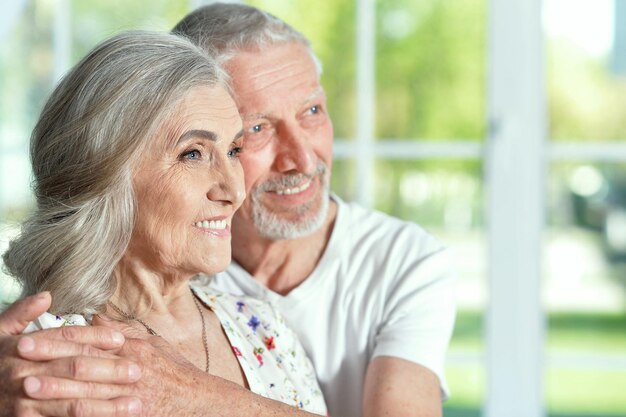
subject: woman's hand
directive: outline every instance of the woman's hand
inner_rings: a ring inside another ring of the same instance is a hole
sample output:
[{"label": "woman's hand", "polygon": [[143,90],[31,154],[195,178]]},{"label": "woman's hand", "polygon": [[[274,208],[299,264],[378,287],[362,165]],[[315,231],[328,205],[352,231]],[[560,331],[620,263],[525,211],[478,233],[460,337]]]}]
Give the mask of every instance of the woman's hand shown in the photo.
[{"label": "woman's hand", "polygon": [[[17,301],[0,315],[0,378],[3,382],[0,386],[0,417],[72,416],[123,416],[140,415],[142,403],[136,398],[120,395],[123,386],[134,383],[141,377],[141,369],[134,363],[115,354],[124,345],[125,337],[118,331],[104,327],[69,326],[35,332],[27,335],[21,335],[26,326],[49,308],[51,301],[49,293],[42,293]],[[79,397],[78,393],[87,394]]]}]

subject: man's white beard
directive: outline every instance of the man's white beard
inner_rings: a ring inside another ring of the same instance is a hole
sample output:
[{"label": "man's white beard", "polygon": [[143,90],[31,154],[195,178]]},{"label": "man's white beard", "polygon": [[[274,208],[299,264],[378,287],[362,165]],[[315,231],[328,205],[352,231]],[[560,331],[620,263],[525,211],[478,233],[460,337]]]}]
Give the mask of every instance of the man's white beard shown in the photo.
[{"label": "man's white beard", "polygon": [[[292,175],[284,175],[280,179],[268,181],[255,188],[251,193],[252,218],[256,230],[262,237],[273,240],[280,240],[293,239],[310,235],[322,227],[327,216],[329,205],[328,169],[324,163],[318,160],[316,171],[313,175],[298,174]],[[316,213],[312,214],[309,210],[314,210],[313,206],[319,203],[315,200],[297,208],[295,215],[305,217],[288,220],[267,209],[259,199],[267,191],[298,186],[305,178],[314,181],[315,177],[319,177],[321,189],[319,207]]]}]

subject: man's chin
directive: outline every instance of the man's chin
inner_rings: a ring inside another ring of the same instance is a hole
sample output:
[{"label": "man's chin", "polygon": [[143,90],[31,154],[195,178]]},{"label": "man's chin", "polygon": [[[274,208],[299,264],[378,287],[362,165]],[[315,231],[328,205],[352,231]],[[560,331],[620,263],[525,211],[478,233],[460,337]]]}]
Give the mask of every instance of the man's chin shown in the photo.
[{"label": "man's chin", "polygon": [[316,232],[324,225],[328,212],[329,200],[329,196],[325,195],[312,204],[305,206],[296,207],[291,210],[283,210],[277,212],[268,207],[260,205],[253,206],[253,220],[255,228],[260,235],[271,240],[279,240],[294,239],[308,236]]}]

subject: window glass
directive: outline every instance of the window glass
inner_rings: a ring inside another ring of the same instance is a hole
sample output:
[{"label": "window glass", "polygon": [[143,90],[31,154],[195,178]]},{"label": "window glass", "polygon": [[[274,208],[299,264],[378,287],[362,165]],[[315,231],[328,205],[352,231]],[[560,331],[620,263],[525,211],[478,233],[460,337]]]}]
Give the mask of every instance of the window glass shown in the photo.
[{"label": "window glass", "polygon": [[482,404],[485,398],[486,374],[483,360],[484,354],[483,343],[481,339],[482,333],[483,312],[462,304],[456,320],[454,333],[450,346],[446,368],[446,376],[451,393],[451,397],[443,404],[445,417],[477,417],[481,415]]},{"label": "window glass", "polygon": [[354,173],[356,169],[355,164],[353,159],[342,159],[334,158],[331,179],[331,190],[343,199],[347,201],[354,201],[356,192],[356,186]]},{"label": "window glass", "polygon": [[[6,40],[0,43],[0,252],[4,252],[7,247],[9,239],[18,232],[16,225],[32,208],[32,198],[30,188],[30,167],[28,157],[28,140],[38,112],[51,87],[53,62],[52,45],[52,25],[53,3],[48,1],[32,1],[26,3],[21,13],[4,34]],[[0,302],[16,298],[19,289],[13,281],[5,277],[0,267]]]},{"label": "window glass", "polygon": [[410,139],[414,138],[480,140],[485,136],[486,0],[378,0],[376,4],[376,104],[377,108],[376,125],[376,137],[380,139]]},{"label": "window glass", "polygon": [[458,160],[422,160],[418,161],[394,160],[379,160],[376,166],[375,205],[377,209],[407,220],[415,221],[427,227],[433,227],[451,232],[468,232],[481,227],[483,222],[482,162]]},{"label": "window glass", "polygon": [[72,59],[75,63],[100,41],[123,30],[133,30],[137,29],[169,31],[188,12],[189,0],[153,0],[149,2],[117,0],[72,0],[70,16],[72,39]]},{"label": "window glass", "polygon": [[567,415],[574,411],[591,416],[626,415],[626,399],[622,389],[626,384],[626,163],[553,162],[550,170],[548,224],[545,235],[544,267],[545,277],[543,284],[544,305],[548,313],[546,395],[550,414]]},{"label": "window glass", "polygon": [[552,139],[562,141],[605,141],[626,139],[626,2],[619,0],[544,0],[544,25],[546,36],[548,100],[550,117],[549,134]]}]

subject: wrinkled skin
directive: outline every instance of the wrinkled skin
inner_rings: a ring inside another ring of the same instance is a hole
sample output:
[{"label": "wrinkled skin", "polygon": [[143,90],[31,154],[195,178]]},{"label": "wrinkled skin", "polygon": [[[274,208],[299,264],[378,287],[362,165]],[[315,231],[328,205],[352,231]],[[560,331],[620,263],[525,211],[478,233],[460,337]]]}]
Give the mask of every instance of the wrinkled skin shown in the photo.
[{"label": "wrinkled skin", "polygon": [[[141,412],[141,403],[134,397],[115,395],[111,388],[105,397],[108,401],[96,398],[88,400],[58,400],[43,402],[28,397],[26,389],[35,387],[38,382],[43,382],[41,388],[48,389],[55,385],[56,379],[46,375],[54,375],[58,378],[75,379],[79,381],[99,379],[101,384],[85,384],[95,391],[99,385],[103,392],[105,387],[130,387],[141,375],[140,367],[116,354],[126,340],[120,332],[106,327],[65,327],[37,332],[30,335],[20,335],[27,324],[49,308],[51,299],[47,292],[36,296],[28,297],[15,303],[0,315],[0,379],[3,383],[0,395],[0,417],[71,416],[93,415],[130,416],[133,410]],[[36,374],[41,378],[32,378]]]}]

